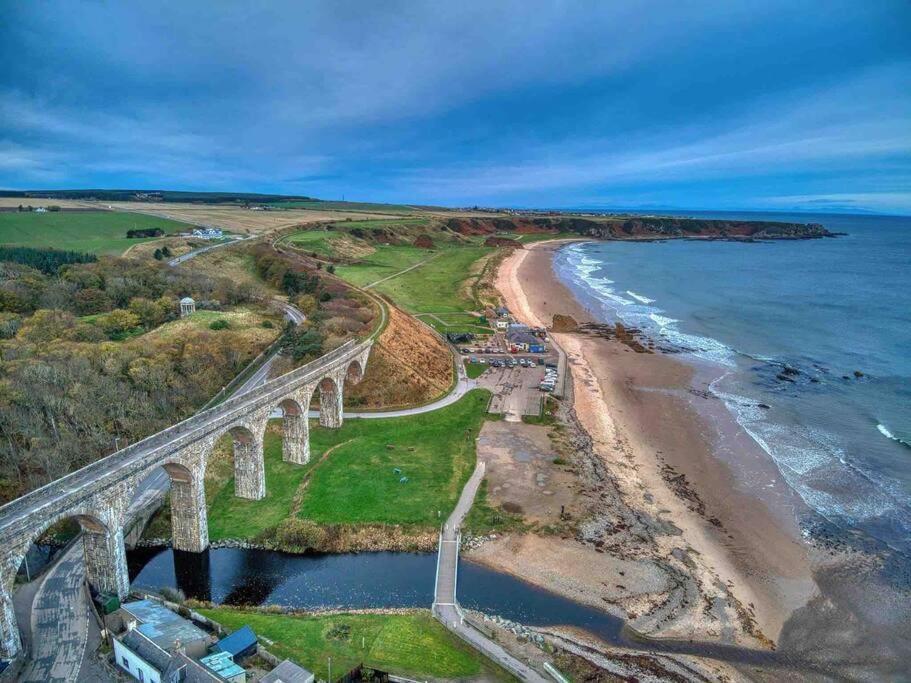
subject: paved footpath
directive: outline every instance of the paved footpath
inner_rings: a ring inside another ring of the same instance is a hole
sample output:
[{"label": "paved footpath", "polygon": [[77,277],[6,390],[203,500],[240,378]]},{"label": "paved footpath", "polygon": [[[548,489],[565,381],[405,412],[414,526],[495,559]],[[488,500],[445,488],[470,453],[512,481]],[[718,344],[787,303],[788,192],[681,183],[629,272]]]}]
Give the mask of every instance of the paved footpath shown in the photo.
[{"label": "paved footpath", "polygon": [[484,463],[478,462],[475,470],[463,490],[454,510],[443,527],[440,541],[433,613],[436,618],[450,630],[493,661],[522,680],[537,683],[545,683],[550,681],[532,668],[509,653],[465,620],[456,598],[460,532],[461,523],[471,507],[484,475]]}]

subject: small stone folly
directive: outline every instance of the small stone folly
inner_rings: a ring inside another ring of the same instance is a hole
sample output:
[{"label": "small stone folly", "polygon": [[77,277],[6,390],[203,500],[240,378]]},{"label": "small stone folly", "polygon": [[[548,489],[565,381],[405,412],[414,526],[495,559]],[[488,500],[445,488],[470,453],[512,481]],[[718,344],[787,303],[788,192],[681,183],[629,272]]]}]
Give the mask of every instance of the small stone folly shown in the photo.
[{"label": "small stone folly", "polygon": [[195,312],[195,300],[188,296],[180,299],[180,316],[185,317],[190,315]]}]

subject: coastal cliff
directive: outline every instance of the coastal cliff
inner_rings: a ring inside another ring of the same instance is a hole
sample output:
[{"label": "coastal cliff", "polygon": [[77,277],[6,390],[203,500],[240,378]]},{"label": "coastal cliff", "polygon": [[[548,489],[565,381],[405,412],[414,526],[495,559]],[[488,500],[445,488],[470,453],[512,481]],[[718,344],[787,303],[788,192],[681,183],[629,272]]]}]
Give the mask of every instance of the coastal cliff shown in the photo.
[{"label": "coastal cliff", "polygon": [[529,233],[577,233],[581,236],[603,239],[672,239],[676,238],[737,240],[808,239],[835,236],[817,222],[808,224],[764,221],[716,220],[670,217],[644,216],[596,219],[566,216],[538,217],[511,216],[507,217],[462,217],[445,219],[446,227],[461,234],[480,235],[502,232]]}]

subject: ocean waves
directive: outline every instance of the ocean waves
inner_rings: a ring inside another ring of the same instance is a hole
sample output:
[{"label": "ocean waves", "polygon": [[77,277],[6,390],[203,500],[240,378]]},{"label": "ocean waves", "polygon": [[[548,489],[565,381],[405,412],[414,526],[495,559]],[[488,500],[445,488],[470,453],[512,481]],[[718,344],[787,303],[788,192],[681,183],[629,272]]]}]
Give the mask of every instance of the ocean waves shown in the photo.
[{"label": "ocean waves", "polygon": [[585,242],[568,246],[561,253],[555,265],[560,276],[576,285],[575,291],[588,297],[608,319],[613,318],[628,326],[642,329],[645,333],[677,351],[691,354],[698,358],[728,367],[736,367],[736,351],[712,338],[684,332],[679,328],[680,321],[665,315],[665,311],[657,305],[657,300],[632,290],[623,290],[623,295],[613,286],[617,283],[602,272],[610,263],[588,255]]},{"label": "ocean waves", "polygon": [[[847,356],[848,341],[840,338],[818,306],[806,310],[794,301],[792,292],[803,292],[798,269],[783,267],[759,288],[752,273],[738,274],[741,263],[708,263],[703,256],[669,247],[643,252],[647,245],[573,244],[559,252],[553,266],[558,276],[591,311],[605,322],[617,321],[640,330],[656,342],[658,348],[717,365],[722,377],[710,387],[743,429],[768,454],[787,483],[812,510],[841,528],[862,532],[902,552],[911,553],[911,491],[907,457],[894,449],[911,447],[890,425],[904,424],[908,414],[902,407],[902,378],[907,375],[898,367],[894,377],[855,375],[852,370],[874,362],[874,358]],[[711,268],[713,277],[692,277],[691,273],[705,273]],[[734,340],[727,344],[714,337]]]}]

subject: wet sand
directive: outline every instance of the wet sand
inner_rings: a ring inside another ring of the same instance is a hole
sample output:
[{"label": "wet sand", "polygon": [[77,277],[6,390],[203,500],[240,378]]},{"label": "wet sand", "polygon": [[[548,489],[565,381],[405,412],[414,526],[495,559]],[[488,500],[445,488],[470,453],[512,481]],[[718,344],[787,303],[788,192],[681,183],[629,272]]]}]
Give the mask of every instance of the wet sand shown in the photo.
[{"label": "wet sand", "polygon": [[[721,403],[699,391],[710,378],[702,378],[694,367],[670,355],[637,353],[621,342],[575,333],[556,333],[552,337],[567,355],[573,378],[573,407],[578,421],[591,438],[593,452],[603,461],[625,506],[650,529],[663,530],[625,547],[628,559],[651,561],[669,571],[686,574],[695,584],[673,611],[658,603],[649,616],[630,605],[618,604],[634,626],[653,635],[722,640],[766,647],[776,643],[786,620],[816,593],[807,546],[802,542],[790,509],[800,504],[762,451],[745,435]],[[558,243],[544,242],[515,252],[502,263],[496,285],[516,318],[530,325],[550,327],[554,314],[571,315],[578,323],[594,319],[556,278],[550,261]],[[536,545],[512,543],[511,552],[499,553],[492,547],[477,559],[578,599],[582,590],[577,576],[570,591],[560,589],[559,581],[546,581],[546,559],[540,554],[535,562],[517,549]],[[594,571],[590,584],[593,593],[603,590]]]}]

